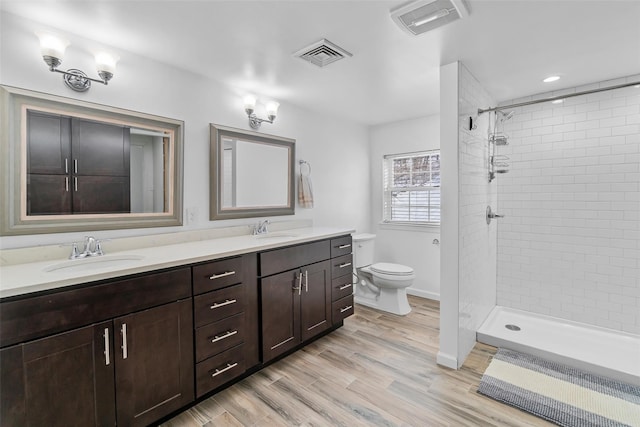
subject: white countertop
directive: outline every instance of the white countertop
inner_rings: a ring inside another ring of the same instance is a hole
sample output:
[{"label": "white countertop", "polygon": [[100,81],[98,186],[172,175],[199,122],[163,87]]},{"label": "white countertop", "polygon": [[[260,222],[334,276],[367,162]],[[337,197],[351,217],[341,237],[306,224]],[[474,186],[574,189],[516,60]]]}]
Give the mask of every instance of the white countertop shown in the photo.
[{"label": "white countertop", "polygon": [[114,252],[101,256],[75,260],[62,259],[32,262],[4,266],[0,267],[0,298],[4,298],[60,288],[73,285],[194,263],[265,250],[353,233],[354,229],[310,227],[277,231],[261,236],[244,235],[186,242]]}]

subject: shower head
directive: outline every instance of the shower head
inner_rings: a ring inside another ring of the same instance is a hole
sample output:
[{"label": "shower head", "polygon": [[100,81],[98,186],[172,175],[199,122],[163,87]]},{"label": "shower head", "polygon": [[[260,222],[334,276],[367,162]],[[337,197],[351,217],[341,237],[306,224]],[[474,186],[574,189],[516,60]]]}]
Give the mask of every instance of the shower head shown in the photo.
[{"label": "shower head", "polygon": [[510,119],[514,116],[515,112],[514,110],[513,110],[509,112],[504,112],[500,110],[495,110],[503,116],[501,120],[504,121],[506,121]]}]

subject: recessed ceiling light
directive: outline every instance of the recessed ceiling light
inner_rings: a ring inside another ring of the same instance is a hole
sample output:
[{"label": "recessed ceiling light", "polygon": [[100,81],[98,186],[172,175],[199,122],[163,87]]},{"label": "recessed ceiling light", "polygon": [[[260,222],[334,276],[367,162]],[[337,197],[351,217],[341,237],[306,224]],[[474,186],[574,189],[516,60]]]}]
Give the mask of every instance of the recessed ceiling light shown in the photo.
[{"label": "recessed ceiling light", "polygon": [[560,77],[558,76],[550,76],[544,79],[543,78],[543,82],[548,83],[556,81],[560,79]]},{"label": "recessed ceiling light", "polygon": [[632,87],[640,89],[640,84],[639,85],[635,85]]},{"label": "recessed ceiling light", "polygon": [[559,104],[563,103],[564,100],[562,99],[559,99],[551,101],[553,105],[554,104]]}]

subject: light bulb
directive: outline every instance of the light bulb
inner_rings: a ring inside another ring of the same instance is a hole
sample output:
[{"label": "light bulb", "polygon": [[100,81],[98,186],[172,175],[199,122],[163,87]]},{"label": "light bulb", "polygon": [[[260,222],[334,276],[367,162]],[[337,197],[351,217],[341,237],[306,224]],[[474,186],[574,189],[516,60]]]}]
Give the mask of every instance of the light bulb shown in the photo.
[{"label": "light bulb", "polygon": [[98,72],[106,72],[111,74],[115,74],[116,65],[119,58],[111,55],[105,52],[100,52],[95,55],[96,67]]},{"label": "light bulb", "polygon": [[66,40],[62,39],[52,34],[43,32],[36,33],[40,40],[41,53],[43,57],[50,57],[57,58],[60,62],[64,55],[66,48],[70,43]]},{"label": "light bulb", "polygon": [[252,95],[246,95],[243,100],[245,110],[249,110],[251,111],[255,110],[256,100],[256,98]]},{"label": "light bulb", "polygon": [[277,115],[278,110],[279,106],[279,103],[274,101],[270,102],[266,104],[266,109],[267,115],[271,117],[271,116],[275,118]]},{"label": "light bulb", "polygon": [[450,10],[446,9],[442,9],[437,12],[433,14],[429,15],[422,19],[413,22],[412,25],[417,27],[447,16],[450,12]]}]

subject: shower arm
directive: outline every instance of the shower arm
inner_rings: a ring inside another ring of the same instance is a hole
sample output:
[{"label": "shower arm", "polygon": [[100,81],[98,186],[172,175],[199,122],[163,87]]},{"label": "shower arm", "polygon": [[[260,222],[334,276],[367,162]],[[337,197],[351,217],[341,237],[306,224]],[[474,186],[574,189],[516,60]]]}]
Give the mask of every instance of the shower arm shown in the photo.
[{"label": "shower arm", "polygon": [[563,95],[559,95],[547,98],[529,101],[502,106],[483,109],[478,109],[478,115],[485,113],[524,106],[553,101],[567,98],[596,93],[604,91],[612,90],[634,86],[640,86],[640,81],[635,81],[637,82],[626,83],[618,85],[579,92]]}]

